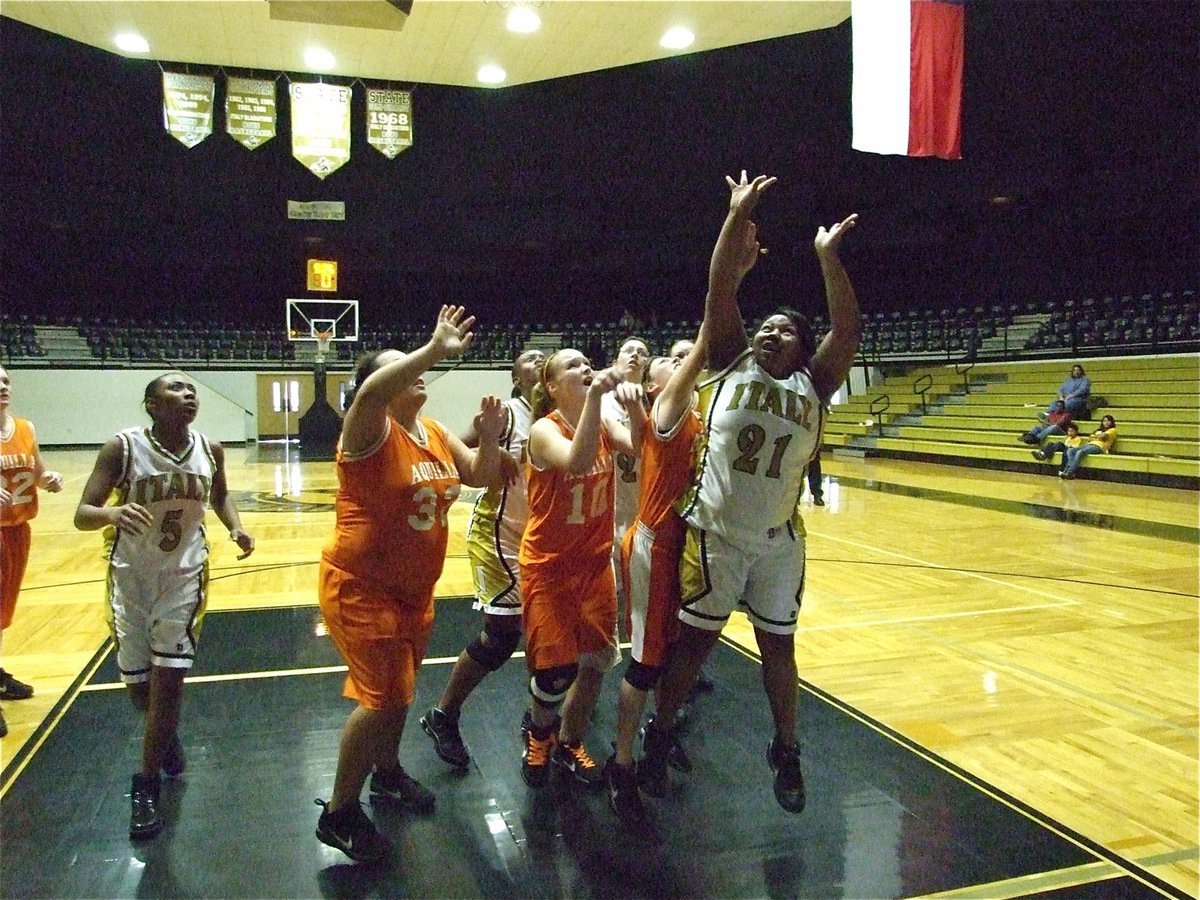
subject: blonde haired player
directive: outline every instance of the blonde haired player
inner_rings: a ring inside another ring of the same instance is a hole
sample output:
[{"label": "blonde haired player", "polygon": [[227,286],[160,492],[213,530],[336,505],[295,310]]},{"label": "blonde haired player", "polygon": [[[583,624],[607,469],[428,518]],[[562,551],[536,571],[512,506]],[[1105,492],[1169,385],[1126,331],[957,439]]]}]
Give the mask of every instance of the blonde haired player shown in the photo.
[{"label": "blonde haired player", "polygon": [[533,402],[535,420],[530,430],[528,480],[529,517],[520,550],[527,663],[531,674],[529,726],[523,733],[522,777],[531,788],[545,785],[552,764],[587,787],[599,786],[601,773],[582,742],[606,672],[620,660],[615,638],[617,603],[613,564],[613,450],[637,454],[628,429],[600,415],[601,397],[616,388],[626,410],[645,419],[639,391],[611,369],[595,374],[587,358],[577,350],[565,348],[547,358]]}]

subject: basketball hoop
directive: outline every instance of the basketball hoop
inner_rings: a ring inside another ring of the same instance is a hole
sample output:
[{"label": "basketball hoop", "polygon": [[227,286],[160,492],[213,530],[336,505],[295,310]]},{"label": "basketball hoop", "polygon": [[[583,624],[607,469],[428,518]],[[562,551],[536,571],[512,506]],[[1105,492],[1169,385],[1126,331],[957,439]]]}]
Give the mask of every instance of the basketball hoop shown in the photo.
[{"label": "basketball hoop", "polygon": [[317,345],[316,361],[320,363],[325,361],[327,353],[334,336],[333,331],[316,331],[314,335]]}]

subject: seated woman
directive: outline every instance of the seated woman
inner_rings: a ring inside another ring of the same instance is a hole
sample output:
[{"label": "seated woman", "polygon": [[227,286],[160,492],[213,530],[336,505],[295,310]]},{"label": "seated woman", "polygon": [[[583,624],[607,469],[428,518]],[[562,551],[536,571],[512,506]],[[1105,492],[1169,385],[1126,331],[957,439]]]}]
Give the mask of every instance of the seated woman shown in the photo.
[{"label": "seated woman", "polygon": [[1067,411],[1074,416],[1088,418],[1088,399],[1090,395],[1091,385],[1090,379],[1086,376],[1082,365],[1076,364],[1072,368],[1070,374],[1059,387],[1056,400],[1049,405],[1045,413],[1041,416],[1044,422],[1053,410],[1058,400],[1063,402]]}]

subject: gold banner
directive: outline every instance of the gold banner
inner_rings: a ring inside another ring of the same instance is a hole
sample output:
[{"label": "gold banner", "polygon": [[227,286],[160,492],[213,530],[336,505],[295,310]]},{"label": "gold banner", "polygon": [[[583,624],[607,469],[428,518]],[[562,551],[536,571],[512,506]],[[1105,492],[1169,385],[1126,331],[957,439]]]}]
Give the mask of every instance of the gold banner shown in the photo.
[{"label": "gold banner", "polygon": [[253,150],[273,138],[276,133],[276,110],[275,81],[252,79],[230,76],[227,80],[225,105],[227,133],[248,149]]},{"label": "gold banner", "polygon": [[165,129],[188,148],[192,148],[211,134],[214,102],[214,77],[208,76],[163,72],[163,108]]},{"label": "gold banner", "polygon": [[411,92],[367,87],[367,141],[390,160],[413,144],[413,124]]},{"label": "gold banner", "polygon": [[290,88],[293,156],[322,180],[347,162],[350,156],[350,110],[351,88],[343,86],[292,82]]}]

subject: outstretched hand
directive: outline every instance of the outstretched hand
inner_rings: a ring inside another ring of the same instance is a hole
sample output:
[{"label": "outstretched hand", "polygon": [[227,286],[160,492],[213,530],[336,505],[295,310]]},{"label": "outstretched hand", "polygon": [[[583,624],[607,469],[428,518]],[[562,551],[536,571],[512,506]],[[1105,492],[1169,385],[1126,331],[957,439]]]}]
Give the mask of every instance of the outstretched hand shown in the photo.
[{"label": "outstretched hand", "polygon": [[508,410],[500,399],[492,395],[482,397],[479,411],[475,418],[474,423],[480,442],[497,443],[508,422]]},{"label": "outstretched hand", "polygon": [[755,207],[760,196],[777,181],[777,177],[770,177],[763,175],[756,176],[753,180],[748,180],[746,170],[742,170],[739,182],[726,175],[726,181],[731,190],[730,207],[731,211],[749,215]]},{"label": "outstretched hand", "polygon": [[476,322],[475,316],[466,316],[465,307],[453,305],[445,305],[441,307],[431,340],[443,358],[458,356],[466,352],[473,342],[474,335],[471,330]]},{"label": "outstretched hand", "polygon": [[624,383],[623,375],[611,367],[594,374],[592,383],[588,387],[589,394],[602,395],[614,390],[618,385]]},{"label": "outstretched hand", "polygon": [[836,255],[842,240],[847,232],[854,228],[857,223],[858,218],[857,214],[851,214],[839,223],[832,226],[827,230],[824,226],[820,226],[814,239],[814,247],[818,255],[832,254]]}]

